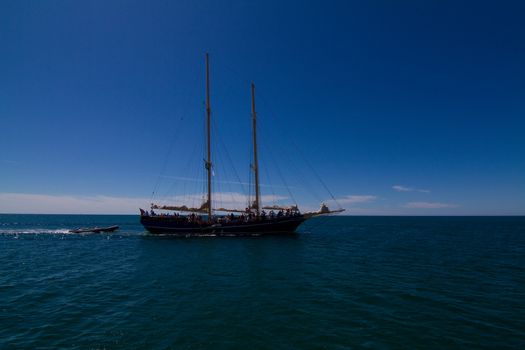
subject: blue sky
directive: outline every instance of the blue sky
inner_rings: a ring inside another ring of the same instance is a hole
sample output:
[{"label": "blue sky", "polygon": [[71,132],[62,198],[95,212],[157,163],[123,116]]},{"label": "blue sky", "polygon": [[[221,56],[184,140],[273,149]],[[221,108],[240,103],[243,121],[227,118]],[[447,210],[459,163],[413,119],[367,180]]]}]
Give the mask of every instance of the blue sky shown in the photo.
[{"label": "blue sky", "polygon": [[135,213],[137,206],[146,207],[152,199],[162,201],[201,200],[204,80],[204,52],[210,52],[215,174],[214,181],[222,205],[244,200],[248,183],[250,155],[250,80],[256,83],[263,191],[267,203],[298,202],[303,209],[316,208],[322,200],[336,206],[318,179],[318,175],[349,214],[386,215],[525,215],[525,29],[522,16],[525,6],[521,1],[492,2],[472,1],[185,1],[1,1],[0,6],[0,123],[0,212],[69,213]]}]

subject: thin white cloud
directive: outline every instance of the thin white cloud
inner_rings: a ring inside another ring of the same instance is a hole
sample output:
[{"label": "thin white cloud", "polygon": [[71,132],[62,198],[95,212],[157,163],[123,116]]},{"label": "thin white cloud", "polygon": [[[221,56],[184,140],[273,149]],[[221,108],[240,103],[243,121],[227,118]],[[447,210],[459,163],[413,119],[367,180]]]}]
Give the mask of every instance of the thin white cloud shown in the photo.
[{"label": "thin white cloud", "polygon": [[[0,213],[56,214],[134,214],[138,212],[138,208],[149,208],[151,202],[151,198],[145,197],[117,197],[100,195],[88,196],[62,195],[26,194],[18,193],[0,193]],[[222,206],[230,208],[244,208],[248,201],[248,197],[244,194],[233,192],[214,193],[214,200],[215,206]],[[182,204],[199,206],[203,201],[202,195],[198,194],[193,194],[186,196],[175,196],[162,201],[157,204],[169,204],[178,205]],[[275,195],[263,195],[260,200],[265,204],[270,204],[287,199],[287,197]]]},{"label": "thin white cloud", "polygon": [[412,188],[408,188],[400,185],[396,185],[392,186],[393,189],[400,192],[409,192],[414,190]]},{"label": "thin white cloud", "polygon": [[431,202],[408,202],[410,203],[406,203],[403,207],[407,208],[416,209],[432,209],[451,208],[455,208],[459,206],[456,204],[449,203]]},{"label": "thin white cloud", "polygon": [[[376,200],[378,196],[368,195],[348,195],[344,197],[337,199],[337,203],[342,204],[353,205],[353,204],[370,202]],[[328,200],[330,201],[325,201],[328,202],[335,202],[332,200]]]},{"label": "thin white cloud", "polygon": [[7,159],[0,159],[0,163],[10,164],[13,165],[17,165],[21,164],[21,162]]},{"label": "thin white cloud", "polygon": [[369,207],[365,208],[357,206],[356,207],[352,207],[343,213],[343,215],[354,215],[377,216],[381,216],[402,215],[407,215],[406,209],[400,208],[394,208],[379,206],[381,207]]},{"label": "thin white cloud", "polygon": [[395,185],[391,188],[399,192],[417,192],[426,193],[430,193],[430,190],[414,188],[404,186],[400,185]]},{"label": "thin white cloud", "polygon": [[46,214],[125,214],[136,213],[139,207],[144,207],[148,205],[150,199],[137,197],[115,197],[99,195],[93,196],[53,195],[33,194],[11,193],[0,193],[0,212],[5,213],[23,213]]}]

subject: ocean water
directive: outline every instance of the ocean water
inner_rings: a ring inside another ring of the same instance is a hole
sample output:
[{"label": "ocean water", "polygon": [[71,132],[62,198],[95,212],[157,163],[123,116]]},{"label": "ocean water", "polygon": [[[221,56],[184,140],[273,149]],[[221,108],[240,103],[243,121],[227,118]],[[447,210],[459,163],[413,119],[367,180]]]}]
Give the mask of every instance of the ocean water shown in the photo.
[{"label": "ocean water", "polygon": [[[0,349],[375,349],[525,349],[525,217],[335,217],[314,219],[302,225],[297,235],[289,237],[201,238],[152,237],[143,231],[136,216],[0,215]],[[68,234],[67,230],[75,227],[120,224],[121,230],[111,234]]]}]

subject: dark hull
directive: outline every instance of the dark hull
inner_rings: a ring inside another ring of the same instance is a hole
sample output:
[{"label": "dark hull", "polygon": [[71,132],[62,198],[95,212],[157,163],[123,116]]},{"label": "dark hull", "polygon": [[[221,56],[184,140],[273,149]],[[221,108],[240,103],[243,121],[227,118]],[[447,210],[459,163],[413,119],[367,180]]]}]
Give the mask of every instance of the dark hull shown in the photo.
[{"label": "dark hull", "polygon": [[286,235],[293,234],[299,225],[307,219],[303,215],[292,217],[286,217],[275,219],[260,220],[252,222],[240,222],[217,224],[199,224],[184,222],[184,220],[178,220],[173,217],[165,216],[141,216],[141,223],[151,234],[164,234],[184,236],[249,236],[272,235]]}]

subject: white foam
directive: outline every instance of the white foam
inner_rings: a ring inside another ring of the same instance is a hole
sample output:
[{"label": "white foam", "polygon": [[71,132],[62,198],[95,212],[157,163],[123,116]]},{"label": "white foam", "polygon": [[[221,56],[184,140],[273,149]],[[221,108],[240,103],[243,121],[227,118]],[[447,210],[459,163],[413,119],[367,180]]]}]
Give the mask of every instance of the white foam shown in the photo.
[{"label": "white foam", "polygon": [[0,234],[6,235],[31,234],[68,234],[70,233],[68,229],[3,229],[5,230],[0,230]]}]

